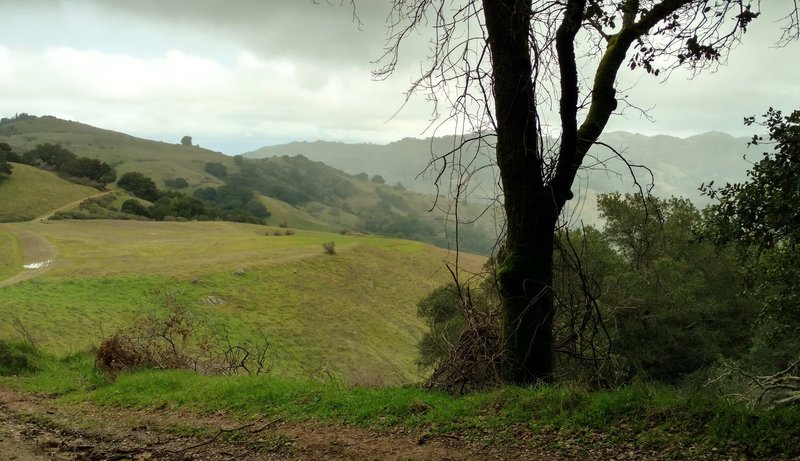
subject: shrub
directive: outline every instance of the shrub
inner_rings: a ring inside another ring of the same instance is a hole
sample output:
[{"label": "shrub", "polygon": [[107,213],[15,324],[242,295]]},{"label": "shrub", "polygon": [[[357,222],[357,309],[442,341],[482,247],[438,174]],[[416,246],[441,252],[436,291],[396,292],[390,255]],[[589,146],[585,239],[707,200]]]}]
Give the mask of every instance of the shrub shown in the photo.
[{"label": "shrub", "polygon": [[329,242],[324,242],[322,245],[324,250],[326,254],[331,255],[336,255],[335,242],[333,241]]},{"label": "shrub", "polygon": [[161,195],[156,185],[152,179],[138,172],[130,172],[125,174],[117,181],[117,185],[137,197],[154,203]]},{"label": "shrub", "polygon": [[96,366],[113,377],[122,372],[146,368],[163,369],[185,369],[207,374],[224,374],[229,375],[245,372],[249,374],[267,373],[271,368],[266,359],[270,344],[265,335],[258,329],[258,339],[232,343],[226,331],[215,332],[211,326],[175,294],[155,291],[150,294],[151,302],[162,307],[166,312],[160,315],[155,307],[144,317],[129,327],[120,329],[102,342],[96,353]]},{"label": "shrub", "polygon": [[0,376],[10,376],[24,374],[34,372],[37,370],[31,359],[36,351],[32,346],[25,344],[11,343],[0,340]]},{"label": "shrub", "polygon": [[189,186],[188,181],[184,178],[178,177],[180,178],[174,178],[166,179],[164,182],[165,187],[173,189],[178,189],[185,188]]},{"label": "shrub", "polygon": [[219,162],[207,162],[204,166],[204,170],[208,173],[220,179],[226,177],[228,174],[227,167],[223,164]]}]

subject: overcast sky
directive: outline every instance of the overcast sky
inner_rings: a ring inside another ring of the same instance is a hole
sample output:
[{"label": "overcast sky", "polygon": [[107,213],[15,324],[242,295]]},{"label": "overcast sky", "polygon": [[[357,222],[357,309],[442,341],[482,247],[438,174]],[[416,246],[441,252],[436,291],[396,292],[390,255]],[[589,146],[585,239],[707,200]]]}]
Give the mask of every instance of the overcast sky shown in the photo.
[{"label": "overcast sky", "polygon": [[[431,107],[419,96],[396,115],[404,100],[404,94],[424,55],[424,47],[411,44],[394,76],[387,81],[372,81],[371,73],[384,45],[389,0],[359,1],[360,28],[353,20],[350,8],[307,0],[1,0],[0,5],[0,117],[22,112],[56,116],[152,139],[175,142],[188,133],[202,146],[234,154],[277,143],[319,139],[353,142],[388,142],[402,138],[427,136]],[[667,83],[638,74],[623,77],[623,87],[637,83],[628,98],[639,107],[651,108],[652,123],[632,111],[613,121],[609,129],[685,136],[714,130],[740,134],[750,133],[740,125],[744,115],[762,114],[769,105],[788,110],[800,107],[800,44],[778,50],[770,46],[779,36],[774,15],[758,19],[724,67],[690,81],[686,73],[676,72]],[[769,8],[789,0],[768,0]]]}]

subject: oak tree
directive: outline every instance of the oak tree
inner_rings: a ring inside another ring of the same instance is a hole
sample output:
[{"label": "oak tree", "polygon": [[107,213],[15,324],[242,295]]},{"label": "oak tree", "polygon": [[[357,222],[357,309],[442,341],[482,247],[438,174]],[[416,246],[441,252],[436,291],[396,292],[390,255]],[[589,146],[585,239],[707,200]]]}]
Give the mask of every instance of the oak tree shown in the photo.
[{"label": "oak tree", "polygon": [[[503,192],[506,226],[498,277],[503,301],[505,342],[509,381],[524,384],[551,379],[554,367],[553,329],[554,309],[552,288],[554,232],[565,204],[573,197],[572,184],[590,148],[597,143],[610,118],[621,107],[617,76],[623,71],[641,71],[657,77],[682,67],[694,72],[719,64],[760,13],[761,2],[751,0],[393,0],[387,51],[377,77],[385,77],[396,70],[402,46],[408,37],[433,30],[429,56],[408,93],[423,92],[451,112],[443,114],[457,119],[460,127],[493,146]],[[782,42],[799,37],[797,1],[769,2],[768,8],[787,8]],[[544,142],[543,117],[549,104],[559,108],[557,143]],[[445,152],[439,160],[449,161]]]}]

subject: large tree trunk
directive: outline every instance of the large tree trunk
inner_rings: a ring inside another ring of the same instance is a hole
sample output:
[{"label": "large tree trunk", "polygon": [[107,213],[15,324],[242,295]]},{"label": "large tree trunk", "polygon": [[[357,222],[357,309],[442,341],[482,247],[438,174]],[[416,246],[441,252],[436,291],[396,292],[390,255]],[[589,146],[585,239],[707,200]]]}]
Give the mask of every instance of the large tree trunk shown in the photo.
[{"label": "large tree trunk", "polygon": [[[541,380],[550,381],[553,373],[554,354],[553,347],[553,319],[555,313],[552,288],[553,272],[553,242],[557,214],[551,204],[553,199],[541,195],[537,197],[519,197],[523,203],[513,200],[509,204],[509,193],[506,189],[506,206],[508,225],[508,234],[505,244],[506,254],[499,271],[499,278],[504,308],[504,336],[508,362],[508,377],[513,383],[528,384]],[[524,212],[526,207],[530,212]]]},{"label": "large tree trunk", "polygon": [[551,287],[552,281],[553,236],[559,208],[544,183],[541,156],[539,152],[535,93],[529,44],[530,2],[521,0],[484,0],[484,12],[491,51],[494,80],[493,89],[498,136],[496,154],[503,186],[507,225],[507,233],[504,249],[506,253],[498,273],[505,313],[504,336],[507,351],[508,377],[514,383],[525,384],[551,377],[553,368],[553,349],[552,326],[554,311]]}]

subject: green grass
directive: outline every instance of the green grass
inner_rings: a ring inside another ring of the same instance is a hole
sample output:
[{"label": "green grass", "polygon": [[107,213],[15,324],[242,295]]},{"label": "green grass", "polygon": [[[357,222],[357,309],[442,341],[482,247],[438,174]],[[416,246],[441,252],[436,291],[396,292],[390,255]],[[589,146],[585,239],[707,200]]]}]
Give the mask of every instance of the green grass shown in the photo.
[{"label": "green grass", "polygon": [[0,230],[0,281],[13,276],[18,270],[22,263],[22,257],[18,239],[13,233],[7,232]]},{"label": "green grass", "polygon": [[70,150],[79,156],[97,158],[115,167],[119,176],[131,171],[138,171],[154,179],[158,187],[163,187],[163,181],[168,178],[183,177],[197,187],[220,185],[222,182],[202,170],[205,162],[221,162],[227,166],[229,172],[238,171],[231,157],[205,149],[179,145],[179,139],[173,144],[142,139],[122,133],[102,129],[83,124],[45,116],[15,123],[17,133],[1,138],[2,142],[7,142],[18,152],[22,153],[42,143],[57,143]]},{"label": "green grass", "polygon": [[[15,377],[0,377],[0,386],[61,395],[65,402],[91,401],[102,406],[174,410],[183,409],[204,413],[226,412],[241,418],[284,418],[289,421],[315,420],[330,424],[344,424],[378,428],[411,428],[417,433],[452,434],[486,443],[508,445],[531,443],[553,450],[568,447],[591,450],[594,442],[625,450],[637,448],[670,450],[681,459],[708,452],[713,448],[724,454],[729,449],[758,458],[800,456],[800,409],[754,410],[724,402],[710,395],[641,383],[618,389],[595,391],[573,386],[509,387],[457,397],[412,387],[367,388],[347,386],[338,381],[316,381],[288,379],[277,376],[208,377],[181,371],[144,371],[122,374],[113,383],[94,372],[89,354],[75,354],[67,358],[57,359],[28,351],[38,371]],[[522,433],[533,437],[519,437]]]},{"label": "green grass", "polygon": [[[40,277],[0,289],[0,317],[17,318],[33,332],[35,339],[45,350],[65,354],[91,347],[120,327],[127,325],[151,309],[145,293],[157,289],[177,292],[211,324],[227,330],[234,339],[242,339],[260,327],[270,340],[275,374],[304,377],[328,373],[350,383],[399,383],[419,380],[416,345],[426,326],[416,317],[416,302],[448,278],[444,252],[419,243],[385,238],[349,236],[297,230],[294,235],[276,237],[265,233],[279,228],[222,222],[190,223],[106,221],[61,221],[45,224],[37,222],[8,225],[11,230],[18,229],[43,235],[59,248],[59,256],[51,269]],[[12,324],[0,322],[0,337],[14,337],[15,330]],[[321,243],[336,240],[338,255],[325,255]],[[210,296],[224,300],[223,304],[204,304]],[[475,257],[472,268],[477,268],[483,259]],[[234,275],[237,270],[244,270],[244,276]]]},{"label": "green grass", "polygon": [[0,221],[20,221],[33,219],[55,209],[81,199],[99,193],[96,189],[75,184],[58,177],[55,173],[44,171],[24,164],[14,164],[13,174],[0,182]]},{"label": "green grass", "polygon": [[353,424],[375,427],[397,426],[421,428],[432,433],[458,433],[491,434],[499,443],[514,443],[513,427],[534,432],[562,432],[570,442],[578,442],[586,432],[603,433],[627,443],[633,438],[637,444],[682,444],[726,448],[735,443],[757,457],[800,453],[800,409],[757,411],[726,403],[703,394],[686,394],[674,389],[640,384],[622,389],[591,392],[571,387],[508,388],[458,397],[412,388],[348,388],[333,384],[290,381],[272,378],[209,378],[181,372],[144,372],[123,376],[112,386],[100,388],[88,397],[101,404],[140,407],[181,407],[203,412],[225,410],[241,415],[283,416],[295,420],[315,419],[323,422]]}]

